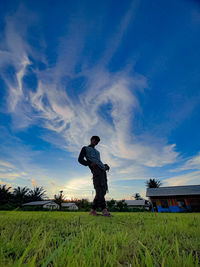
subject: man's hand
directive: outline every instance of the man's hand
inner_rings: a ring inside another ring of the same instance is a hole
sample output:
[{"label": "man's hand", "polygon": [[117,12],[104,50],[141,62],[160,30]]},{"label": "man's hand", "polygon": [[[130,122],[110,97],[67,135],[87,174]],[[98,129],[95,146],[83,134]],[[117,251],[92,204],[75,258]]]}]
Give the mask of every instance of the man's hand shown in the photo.
[{"label": "man's hand", "polygon": [[110,167],[106,164],[104,164],[106,172],[108,170],[109,172]]},{"label": "man's hand", "polygon": [[94,163],[93,161],[90,165],[91,169],[92,168],[97,165],[96,164],[95,161]]}]

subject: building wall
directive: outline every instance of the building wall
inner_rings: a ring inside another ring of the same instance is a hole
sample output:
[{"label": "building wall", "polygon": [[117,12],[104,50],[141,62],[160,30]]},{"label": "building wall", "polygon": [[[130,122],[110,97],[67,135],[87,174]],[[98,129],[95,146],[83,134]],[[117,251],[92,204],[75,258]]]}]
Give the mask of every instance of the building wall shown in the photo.
[{"label": "building wall", "polygon": [[70,205],[69,210],[78,210],[78,207],[75,205],[71,206]]},{"label": "building wall", "polygon": [[132,208],[143,209],[149,210],[149,206],[145,205],[139,205],[141,206],[133,205],[128,205],[128,208]]},{"label": "building wall", "polygon": [[151,200],[153,208],[151,209],[155,212],[175,212],[194,211],[198,211],[198,208],[200,211],[200,196],[177,196],[178,197],[175,196],[171,197],[152,197]]},{"label": "building wall", "polygon": [[78,207],[76,205],[72,205],[70,206],[62,206],[62,209],[71,210],[78,210]]},{"label": "building wall", "polygon": [[42,208],[46,208],[51,210],[55,210],[59,209],[59,205],[55,204],[56,205],[52,204],[46,204],[42,206],[44,207]]}]

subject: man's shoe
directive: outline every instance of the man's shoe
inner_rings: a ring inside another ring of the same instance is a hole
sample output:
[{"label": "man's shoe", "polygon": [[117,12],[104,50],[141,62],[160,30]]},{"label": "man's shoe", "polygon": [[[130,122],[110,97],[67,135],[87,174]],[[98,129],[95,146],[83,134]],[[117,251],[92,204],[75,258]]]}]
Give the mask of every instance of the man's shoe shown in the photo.
[{"label": "man's shoe", "polygon": [[89,214],[90,215],[94,216],[98,216],[98,215],[95,210],[91,210]]},{"label": "man's shoe", "polygon": [[108,217],[112,217],[113,215],[110,214],[107,209],[104,209],[102,212],[102,216]]}]

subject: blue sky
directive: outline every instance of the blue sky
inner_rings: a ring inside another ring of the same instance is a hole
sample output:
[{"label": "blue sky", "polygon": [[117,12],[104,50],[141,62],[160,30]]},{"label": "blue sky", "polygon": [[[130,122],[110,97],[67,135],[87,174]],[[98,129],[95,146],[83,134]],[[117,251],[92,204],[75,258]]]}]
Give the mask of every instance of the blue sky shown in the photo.
[{"label": "blue sky", "polygon": [[129,199],[136,191],[145,197],[145,181],[150,178],[159,178],[164,186],[200,184],[200,74],[200,5],[198,1],[79,1],[72,1],[1,1],[0,8],[0,184],[6,184],[12,187],[21,186],[44,186],[50,198],[62,189],[66,197],[92,198],[92,175],[89,169],[79,164],[77,158],[82,147],[89,144],[89,140],[92,135],[100,135],[101,141],[97,147],[100,152],[102,161],[111,167],[108,177],[109,192],[106,196],[107,199]]}]

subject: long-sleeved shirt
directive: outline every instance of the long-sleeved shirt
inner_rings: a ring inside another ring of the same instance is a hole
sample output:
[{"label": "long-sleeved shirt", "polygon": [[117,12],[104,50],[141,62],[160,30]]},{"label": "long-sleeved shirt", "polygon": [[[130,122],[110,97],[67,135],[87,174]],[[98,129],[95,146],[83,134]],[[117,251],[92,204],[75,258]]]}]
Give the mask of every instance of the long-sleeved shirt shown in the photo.
[{"label": "long-sleeved shirt", "polygon": [[[91,170],[91,168],[90,166],[92,162],[96,163],[101,169],[105,170],[105,166],[102,162],[100,158],[100,154],[98,150],[96,150],[93,146],[89,145],[90,146],[85,146],[82,148],[78,159],[79,163],[85,166],[89,166]],[[86,159],[86,160],[84,159],[85,157]]]}]

